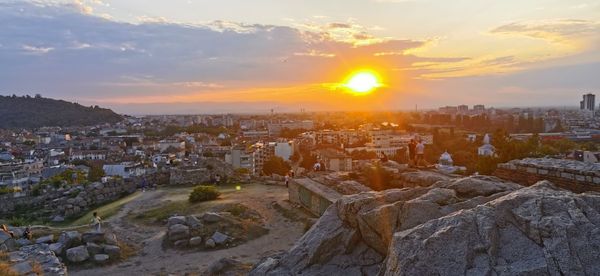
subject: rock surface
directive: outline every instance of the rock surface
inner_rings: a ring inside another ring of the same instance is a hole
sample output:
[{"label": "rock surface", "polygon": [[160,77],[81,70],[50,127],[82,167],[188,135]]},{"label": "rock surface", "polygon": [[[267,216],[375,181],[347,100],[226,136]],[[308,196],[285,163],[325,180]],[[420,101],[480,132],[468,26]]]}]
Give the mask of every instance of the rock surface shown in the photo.
[{"label": "rock surface", "polygon": [[90,256],[85,246],[82,245],[77,247],[71,248],[66,251],[66,256],[68,261],[75,263],[83,262],[89,259]]},{"label": "rock surface", "polygon": [[190,230],[188,226],[181,224],[175,224],[171,226],[170,226],[168,230],[168,236],[170,241],[174,242],[179,240],[188,239],[190,234]]},{"label": "rock surface", "polygon": [[264,259],[255,266],[250,275],[471,275],[596,275],[600,274],[600,238],[600,194],[577,194],[559,189],[546,181],[527,188],[492,177],[477,176],[457,179],[441,179],[426,187],[417,184],[414,188],[396,189],[345,196],[332,205],[309,231],[287,252]]},{"label": "rock surface", "polygon": [[37,244],[21,247],[19,251],[10,252],[10,258],[9,262],[13,270],[20,272],[21,275],[26,275],[34,269],[34,265],[40,265],[43,275],[52,276],[62,276],[67,275],[67,268],[50,249],[48,244]]}]

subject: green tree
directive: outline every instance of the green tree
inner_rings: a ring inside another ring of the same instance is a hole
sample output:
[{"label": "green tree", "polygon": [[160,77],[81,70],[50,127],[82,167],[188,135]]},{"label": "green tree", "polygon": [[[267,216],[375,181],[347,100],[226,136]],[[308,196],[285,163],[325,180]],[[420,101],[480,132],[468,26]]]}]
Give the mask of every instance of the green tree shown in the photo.
[{"label": "green tree", "polygon": [[263,164],[263,174],[268,175],[276,174],[281,175],[285,175],[291,170],[291,166],[282,158],[277,156],[273,156]]},{"label": "green tree", "polygon": [[376,191],[379,191],[387,189],[390,187],[390,182],[392,181],[393,177],[392,173],[386,170],[378,165],[370,168],[365,168],[363,172],[363,176],[365,177],[366,183],[370,188]]},{"label": "green tree", "polygon": [[94,165],[96,166],[91,166],[88,175],[88,181],[92,182],[96,182],[101,180],[105,175],[105,173],[102,167],[100,166]]}]

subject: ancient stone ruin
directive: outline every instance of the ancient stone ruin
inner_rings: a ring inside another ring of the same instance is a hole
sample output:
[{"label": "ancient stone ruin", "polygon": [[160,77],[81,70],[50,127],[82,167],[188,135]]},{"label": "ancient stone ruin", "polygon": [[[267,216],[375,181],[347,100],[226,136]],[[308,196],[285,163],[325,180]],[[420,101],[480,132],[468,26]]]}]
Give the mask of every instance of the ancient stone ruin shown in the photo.
[{"label": "ancient stone ruin", "polygon": [[[44,275],[58,276],[67,275],[67,269],[64,263],[73,264],[83,264],[102,265],[117,261],[121,258],[121,249],[118,244],[117,237],[113,234],[93,231],[89,232],[81,233],[77,231],[66,231],[61,233],[57,239],[51,234],[40,237],[34,240],[20,239],[13,238],[4,232],[0,231],[0,251],[9,254],[9,263],[12,269],[20,275],[29,275],[38,266]],[[15,237],[22,237],[22,228],[11,228],[10,230],[14,233]]]},{"label": "ancient stone ruin", "polygon": [[183,216],[173,216],[168,219],[167,227],[168,229],[165,238],[167,244],[179,249],[187,249],[194,248],[208,250],[218,248],[224,248],[233,247],[252,239],[256,238],[268,233],[268,229],[264,228],[256,221],[260,220],[259,214],[254,211],[237,207],[240,212],[234,215],[230,212],[206,212],[198,216],[193,215]]},{"label": "ancient stone ruin", "polygon": [[22,197],[14,197],[10,194],[0,196],[0,217],[13,216],[16,209],[24,209],[28,210],[28,216],[60,222],[69,217],[75,217],[83,214],[91,209],[92,207],[113,201],[125,195],[135,192],[137,185],[136,181],[114,180],[104,183],[97,182],[85,185],[79,185],[68,188],[56,188],[48,186],[37,195],[30,195]]},{"label": "ancient stone ruin", "polygon": [[[263,259],[253,269],[249,275],[510,275],[600,275],[600,194],[594,193],[577,194],[560,188],[545,180],[528,188],[493,177],[476,176],[464,178],[457,178],[418,173],[403,177],[415,188],[392,189],[379,192],[369,192],[343,197],[327,209],[318,221],[289,251]],[[421,176],[425,181],[419,182]]]},{"label": "ancient stone ruin", "polygon": [[527,186],[532,185],[542,180],[547,180],[562,188],[577,192],[595,191],[600,193],[600,165],[593,163],[586,163],[574,160],[557,159],[549,158],[527,158],[520,160],[513,160],[507,163],[499,164],[495,172],[495,176]]}]

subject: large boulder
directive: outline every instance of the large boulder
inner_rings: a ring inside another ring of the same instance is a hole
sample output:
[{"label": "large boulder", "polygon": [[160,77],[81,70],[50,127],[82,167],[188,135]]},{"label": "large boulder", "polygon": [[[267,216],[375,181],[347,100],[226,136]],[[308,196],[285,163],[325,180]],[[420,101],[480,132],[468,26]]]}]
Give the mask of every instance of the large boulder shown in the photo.
[{"label": "large boulder", "polygon": [[190,234],[190,230],[188,226],[181,224],[177,224],[170,226],[168,230],[168,236],[169,240],[173,242],[178,240],[189,239]]},{"label": "large boulder", "polygon": [[216,213],[212,212],[207,212],[203,214],[201,218],[206,223],[213,223],[218,222],[224,219],[222,216]]},{"label": "large boulder", "polygon": [[103,232],[89,231],[90,232],[83,233],[82,236],[82,242],[85,243],[91,242],[96,243],[104,243],[105,241],[105,235]]},{"label": "large boulder", "polygon": [[103,247],[95,243],[89,242],[86,244],[86,248],[90,255],[93,256],[99,254],[101,254],[103,251]]},{"label": "large boulder", "polygon": [[202,237],[192,237],[189,241],[189,245],[192,246],[198,246],[202,245]]},{"label": "large boulder", "polygon": [[112,259],[117,259],[121,257],[121,248],[117,246],[111,245],[105,245],[103,246],[104,252],[105,254],[110,255],[108,256]]},{"label": "large boulder", "polygon": [[[12,252],[9,259],[14,263],[12,268],[18,271],[22,275],[28,275],[32,272],[38,273],[40,275],[63,276],[67,275],[66,267],[50,249],[48,244],[35,244],[22,247],[18,251]],[[37,270],[38,265],[41,269]]]},{"label": "large boulder", "polygon": [[107,263],[110,258],[109,255],[105,254],[95,254],[93,258],[94,262],[98,264],[103,264]]},{"label": "large boulder", "polygon": [[89,259],[90,255],[85,246],[81,245],[76,247],[71,248],[66,251],[66,256],[68,261],[75,263],[83,262]]},{"label": "large boulder", "polygon": [[216,244],[217,245],[221,245],[227,242],[230,238],[229,236],[217,231],[211,236],[211,238]]},{"label": "large boulder", "polygon": [[40,244],[40,243],[44,243],[48,244],[53,242],[54,240],[54,235],[50,234],[51,235],[43,236],[38,238],[35,243]]},{"label": "large boulder", "polygon": [[58,243],[53,243],[49,245],[49,249],[57,255],[62,255],[65,249],[65,245],[63,243],[57,242]]},{"label": "large boulder", "polygon": [[596,275],[600,274],[600,240],[600,194],[577,194],[557,188],[549,182],[542,182],[527,188],[495,178],[483,177],[470,177],[461,179],[440,180],[427,187],[388,190],[377,193],[364,193],[343,197],[330,207],[310,230],[287,252],[267,258],[258,263],[250,275],[342,275],[525,275]]},{"label": "large boulder", "polygon": [[200,229],[202,226],[202,221],[195,216],[191,215],[189,216],[187,216],[186,219],[185,224],[188,226],[192,229],[197,230],[195,229]]},{"label": "large boulder", "polygon": [[67,232],[62,232],[59,237],[58,242],[64,244],[65,247],[68,248],[74,247],[80,245],[82,241],[82,235],[77,231],[65,231]]},{"label": "large boulder", "polygon": [[186,223],[186,217],[184,216],[173,216],[168,219],[168,227],[170,227],[177,224],[181,224],[185,225]]},{"label": "large boulder", "polygon": [[118,245],[118,240],[115,234],[113,233],[109,233],[105,234],[105,243],[111,245]]}]

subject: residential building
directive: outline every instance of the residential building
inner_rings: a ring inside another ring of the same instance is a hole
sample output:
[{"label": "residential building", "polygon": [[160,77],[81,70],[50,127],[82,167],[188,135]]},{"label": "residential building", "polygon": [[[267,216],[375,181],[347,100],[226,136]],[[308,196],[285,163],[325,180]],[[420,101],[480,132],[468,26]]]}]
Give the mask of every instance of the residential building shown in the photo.
[{"label": "residential building", "polygon": [[586,111],[592,111],[592,113],[595,109],[595,95],[590,93],[588,94],[583,95],[583,99],[580,103],[580,109]]},{"label": "residential building", "polygon": [[76,160],[106,160],[107,154],[107,152],[102,150],[76,150],[78,151],[73,151],[69,157],[71,161]]},{"label": "residential building", "polygon": [[318,154],[318,158],[325,164],[325,169],[332,171],[352,171],[352,158],[343,152],[334,149],[328,148],[326,149],[317,150]]}]

